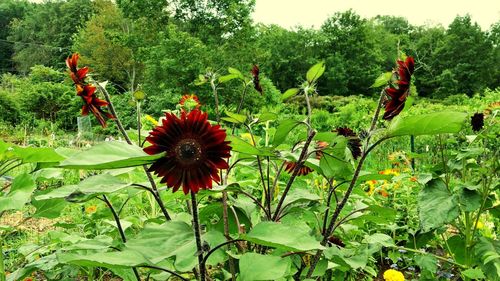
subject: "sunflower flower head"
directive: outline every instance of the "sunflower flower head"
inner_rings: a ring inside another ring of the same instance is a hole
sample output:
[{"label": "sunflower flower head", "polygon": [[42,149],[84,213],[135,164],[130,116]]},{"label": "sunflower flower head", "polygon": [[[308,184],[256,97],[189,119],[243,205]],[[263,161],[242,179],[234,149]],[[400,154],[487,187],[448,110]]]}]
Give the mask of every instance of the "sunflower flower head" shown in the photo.
[{"label": "sunflower flower head", "polygon": [[263,94],[263,90],[261,85],[260,82],[259,73],[260,75],[260,70],[258,66],[254,64],[251,70],[252,78],[253,76],[253,81],[254,89],[260,93],[261,95]]},{"label": "sunflower flower head", "polygon": [[226,159],[230,157],[231,148],[228,141],[225,141],[226,133],[219,125],[212,126],[208,121],[208,115],[197,108],[189,112],[181,111],[180,116],[168,113],[158,126],[154,128],[146,139],[151,145],[143,149],[149,155],[164,153],[164,156],[154,162],[148,170],[162,178],[161,182],[172,188],[175,193],[181,186],[185,194],[191,192],[196,193],[201,189],[211,189],[213,181],[220,183],[219,169],[229,169]]},{"label": "sunflower flower head", "polygon": [[182,96],[179,102],[179,106],[184,110],[188,111],[188,112],[194,109],[199,109],[201,106],[201,104],[198,97],[194,94],[187,94]]},{"label": "sunflower flower head", "polygon": [[484,114],[482,113],[475,113],[471,118],[471,124],[473,131],[478,132],[484,127]]},{"label": "sunflower flower head", "polygon": [[384,90],[386,95],[388,99],[385,103],[385,111],[383,117],[384,120],[391,120],[401,112],[405,106],[405,102],[410,93],[411,77],[414,71],[414,58],[410,56],[404,61],[398,59],[397,62],[398,67],[393,73],[393,79],[396,81]]},{"label": "sunflower flower head", "polygon": [[115,119],[114,115],[110,113],[103,110],[102,107],[107,106],[108,102],[100,99],[95,95],[96,87],[93,86],[85,81],[87,77],[88,67],[78,68],[78,64],[79,54],[75,53],[66,59],[66,64],[70,72],[70,76],[74,83],[76,89],[77,95],[81,97],[84,104],[82,107],[82,115],[88,115],[89,111],[95,116],[103,128],[107,127],[106,126],[106,119]]},{"label": "sunflower flower head", "polygon": [[383,273],[383,277],[385,281],[404,281],[405,279],[403,273],[397,270],[393,269],[388,269]]}]

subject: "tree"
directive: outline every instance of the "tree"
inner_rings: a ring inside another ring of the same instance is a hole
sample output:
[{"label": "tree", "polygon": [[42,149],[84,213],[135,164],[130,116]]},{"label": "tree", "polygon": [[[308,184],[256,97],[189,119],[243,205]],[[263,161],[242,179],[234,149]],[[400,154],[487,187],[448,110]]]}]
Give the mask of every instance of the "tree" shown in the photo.
[{"label": "tree", "polygon": [[[437,51],[439,62],[437,66],[438,71],[442,72],[449,69],[458,83],[458,93],[448,93],[453,94],[465,93],[470,96],[482,89],[492,81],[492,71],[495,67],[492,63],[493,48],[492,44],[488,39],[486,33],[481,30],[480,26],[476,23],[472,23],[470,16],[467,15],[462,17],[456,17],[453,22],[449,25],[444,43]],[[437,81],[442,84],[445,81]]]},{"label": "tree", "polygon": [[143,45],[140,39],[142,31],[138,29],[132,20],[125,18],[123,14],[116,4],[111,1],[103,0],[94,2],[96,14],[86,22],[85,26],[79,31],[75,38],[73,49],[82,55],[81,63],[90,65],[92,69],[92,74],[97,75],[97,80],[109,80],[122,91],[127,91],[134,92],[141,78],[142,64],[138,56],[138,49]]},{"label": "tree", "polygon": [[30,7],[30,3],[26,1],[7,0],[0,2],[0,73],[11,71],[9,72],[15,72],[14,65],[12,59],[14,52],[13,46],[14,42],[7,39],[9,32],[11,22],[16,19],[21,19]]},{"label": "tree", "polygon": [[69,54],[71,49],[72,43],[71,37],[78,29],[91,16],[93,12],[91,4],[91,0],[69,0],[67,1],[51,1],[40,4],[34,4],[33,8],[28,11],[22,19],[13,21],[8,39],[15,42],[14,47],[14,60],[17,70],[23,73],[29,72],[31,66],[38,64],[60,68],[64,68],[64,60]]},{"label": "tree", "polygon": [[331,17],[325,21],[321,28],[326,38],[325,44],[321,49],[321,57],[326,58],[327,67],[333,66],[332,63],[338,63],[324,73],[326,82],[324,86],[320,88],[322,92],[333,91],[332,94],[343,95],[354,94],[371,93],[369,87],[382,70],[381,66],[384,59],[377,45],[375,39],[377,35],[367,20],[362,18],[351,10],[340,13],[336,13]]}]

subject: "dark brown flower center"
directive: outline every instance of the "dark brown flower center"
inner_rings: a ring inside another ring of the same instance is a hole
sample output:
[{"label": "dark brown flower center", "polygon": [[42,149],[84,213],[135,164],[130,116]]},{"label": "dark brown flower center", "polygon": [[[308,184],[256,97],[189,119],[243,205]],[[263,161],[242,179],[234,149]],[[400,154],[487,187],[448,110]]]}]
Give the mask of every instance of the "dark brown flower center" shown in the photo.
[{"label": "dark brown flower center", "polygon": [[175,154],[177,159],[181,164],[188,165],[198,162],[201,158],[202,152],[201,146],[196,140],[192,139],[184,139],[179,142],[175,147]]}]

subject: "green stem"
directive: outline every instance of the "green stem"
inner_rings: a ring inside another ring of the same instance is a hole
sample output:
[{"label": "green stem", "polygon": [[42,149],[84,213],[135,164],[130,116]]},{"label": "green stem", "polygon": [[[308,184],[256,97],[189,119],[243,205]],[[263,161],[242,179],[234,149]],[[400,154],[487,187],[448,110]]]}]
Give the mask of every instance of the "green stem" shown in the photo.
[{"label": "green stem", "polygon": [[136,102],[137,117],[137,121],[138,139],[138,146],[141,146],[141,102],[139,101]]},{"label": "green stem", "polygon": [[447,258],[430,253],[413,249],[412,248],[400,247],[395,247],[395,248],[423,255],[429,255],[435,257],[435,258],[448,263],[454,265],[463,269],[467,268],[467,266],[463,265],[453,261],[448,258]]}]

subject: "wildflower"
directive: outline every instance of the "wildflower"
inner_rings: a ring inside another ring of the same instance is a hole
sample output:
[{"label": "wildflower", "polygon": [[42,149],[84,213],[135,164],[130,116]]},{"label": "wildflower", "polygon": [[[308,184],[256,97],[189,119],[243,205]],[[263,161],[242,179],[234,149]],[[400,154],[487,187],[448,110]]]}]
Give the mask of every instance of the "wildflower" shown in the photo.
[{"label": "wildflower", "polygon": [[[316,159],[320,160],[323,154],[322,150],[326,148],[328,145],[328,143],[322,141],[318,141],[315,146],[316,152]],[[297,162],[285,161],[285,171],[286,171],[291,174],[295,169],[296,165],[297,167]],[[314,171],[310,168],[304,165],[302,165],[297,174],[297,176],[301,176],[306,175]]]},{"label": "wildflower", "polygon": [[251,73],[253,77],[253,82],[255,90],[259,92],[262,96],[263,93],[263,90],[260,84],[259,76],[260,70],[258,66],[257,65],[253,65],[251,72]]},{"label": "wildflower", "polygon": [[201,105],[201,104],[198,98],[195,94],[187,94],[182,96],[179,102],[179,105],[185,109],[186,109],[189,111],[193,109],[199,109]]},{"label": "wildflower", "polygon": [[86,213],[88,214],[92,214],[96,212],[97,210],[97,206],[95,205],[90,205],[92,206],[88,206],[85,210]]},{"label": "wildflower", "polygon": [[408,98],[411,82],[411,77],[414,71],[414,60],[411,56],[407,57],[405,61],[397,60],[398,67],[397,72],[393,73],[393,77],[396,77],[396,85],[392,85],[385,89],[385,93],[391,99],[385,103],[385,111],[383,119],[387,120],[391,120],[396,116],[403,110],[405,103],[407,96]]},{"label": "wildflower", "polygon": [[145,152],[151,155],[164,152],[165,155],[152,164],[149,170],[162,177],[161,183],[164,183],[173,188],[174,193],[182,186],[184,193],[192,192],[196,193],[201,189],[212,189],[212,181],[219,183],[220,179],[218,173],[219,169],[228,169],[229,166],[225,159],[229,157],[231,148],[228,141],[225,141],[226,133],[219,125],[213,126],[208,122],[208,114],[196,109],[189,112],[182,111],[179,117],[171,113],[165,113],[166,117],[162,122],[162,124],[154,128],[146,139],[152,145],[143,149]]},{"label": "wildflower", "polygon": [[383,274],[384,280],[387,281],[403,281],[405,280],[404,276],[400,271],[393,269],[387,269]]},{"label": "wildflower", "polygon": [[483,128],[484,124],[484,114],[482,113],[475,113],[471,118],[471,124],[473,131],[477,132],[481,130]]},{"label": "wildflower", "polygon": [[345,137],[348,138],[348,147],[354,159],[356,159],[360,157],[362,152],[361,151],[361,141],[354,131],[353,132],[350,128],[344,127],[340,127],[333,131],[338,133],[337,134]]}]

